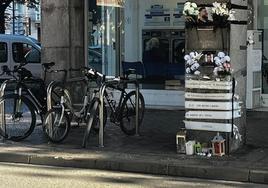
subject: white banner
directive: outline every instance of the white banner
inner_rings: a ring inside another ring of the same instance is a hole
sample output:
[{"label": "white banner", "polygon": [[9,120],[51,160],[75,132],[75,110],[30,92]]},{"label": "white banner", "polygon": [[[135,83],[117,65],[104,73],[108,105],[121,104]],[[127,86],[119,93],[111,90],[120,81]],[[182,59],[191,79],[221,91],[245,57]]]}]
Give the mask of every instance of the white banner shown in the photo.
[{"label": "white banner", "polygon": [[[211,119],[224,120],[228,120],[232,119],[232,111],[189,111],[185,113],[185,118],[190,119]],[[234,118],[240,118],[241,116],[241,112],[240,110],[236,110],[235,112],[234,110]]]},{"label": "white banner", "polygon": [[217,123],[203,122],[186,121],[184,121],[185,125],[185,128],[189,130],[197,130],[206,131],[223,132],[232,132],[232,124]]},{"label": "white banner", "polygon": [[106,6],[119,7],[123,7],[124,5],[125,0],[97,0],[97,5],[100,6]]},{"label": "white banner", "polygon": [[222,90],[231,90],[232,88],[232,82],[222,81],[209,81],[193,80],[186,80],[185,83],[185,87],[189,89],[205,89]]},{"label": "white banner", "polygon": [[232,94],[230,93],[194,93],[186,92],[185,94],[185,98],[188,99],[202,99],[219,100],[231,100],[232,98]]},{"label": "white banner", "polygon": [[[206,110],[232,110],[232,102],[217,102],[199,101],[185,101],[185,108],[188,109]],[[241,109],[241,108],[238,102],[234,102],[234,109],[236,110]]]}]

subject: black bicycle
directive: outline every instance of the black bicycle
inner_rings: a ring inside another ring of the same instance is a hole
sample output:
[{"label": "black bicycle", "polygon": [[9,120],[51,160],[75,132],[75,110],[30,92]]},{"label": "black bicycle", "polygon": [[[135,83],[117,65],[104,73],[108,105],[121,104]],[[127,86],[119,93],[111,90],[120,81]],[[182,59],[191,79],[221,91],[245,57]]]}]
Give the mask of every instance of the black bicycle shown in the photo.
[{"label": "black bicycle", "polygon": [[[126,77],[120,78],[114,78],[109,80],[105,79],[107,77],[95,71],[95,77],[101,77],[101,80],[103,80],[103,84],[106,84],[106,88],[104,92],[104,107],[103,111],[104,115],[104,127],[106,123],[107,111],[105,107],[107,103],[110,110],[110,121],[116,125],[120,126],[121,130],[128,135],[134,135],[136,131],[136,91],[132,91],[128,93],[126,90],[129,83],[137,82],[137,80],[130,80],[128,77],[129,74],[134,72],[136,70],[130,70]],[[87,142],[91,129],[98,132],[100,127],[99,126],[99,116],[100,100],[97,96],[92,100],[92,104],[90,110],[87,124],[87,128],[84,135],[82,146],[86,147]],[[139,123],[138,127],[141,125],[144,117],[145,108],[145,104],[143,94],[139,93]],[[118,102],[112,99],[109,93],[108,89],[118,90],[120,94]]]},{"label": "black bicycle", "polygon": [[[50,70],[56,63],[48,63],[42,64],[45,72],[44,80],[38,78],[34,78],[29,70],[24,67],[27,63],[22,63],[18,66],[14,66],[14,70],[10,70],[7,66],[2,66],[2,72],[14,78],[4,82],[1,86],[2,95],[0,99],[0,121],[1,125],[0,130],[0,134],[6,139],[14,141],[20,141],[28,137],[33,131],[36,125],[36,114],[40,115],[42,121],[44,115],[47,111],[46,90],[45,80],[47,73],[55,73],[64,72],[64,81],[66,78],[66,70]],[[54,85],[55,88],[53,94],[53,100],[55,103],[60,100],[60,94],[62,91],[63,85],[60,81]],[[8,91],[6,94],[4,93],[7,89]]]}]

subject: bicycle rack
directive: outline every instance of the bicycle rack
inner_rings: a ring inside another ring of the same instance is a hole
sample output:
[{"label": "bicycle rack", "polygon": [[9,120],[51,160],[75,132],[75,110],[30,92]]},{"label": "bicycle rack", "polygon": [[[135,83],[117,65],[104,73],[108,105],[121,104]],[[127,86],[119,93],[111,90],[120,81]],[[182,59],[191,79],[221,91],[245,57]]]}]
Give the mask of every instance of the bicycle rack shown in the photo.
[{"label": "bicycle rack", "polygon": [[[119,82],[117,81],[112,81],[114,80],[103,83],[101,87],[100,88],[99,96],[100,98],[99,118],[100,125],[99,136],[99,147],[104,147],[104,114],[103,110],[104,106],[104,94],[107,87],[108,86],[113,84],[117,84]],[[124,82],[128,83],[131,83],[135,85],[136,97],[135,96],[136,108],[136,116],[135,118],[136,136],[139,136],[139,84],[137,80],[131,80],[127,81]]]},{"label": "bicycle rack", "polygon": [[[3,131],[3,135],[7,134],[6,133],[5,118],[5,106],[3,105],[5,105],[3,102],[1,106],[0,104],[1,119],[0,123],[1,123],[0,127],[1,126]],[[4,81],[1,85],[0,92],[0,98],[2,98],[4,96],[6,87],[8,82],[10,81],[8,80]],[[5,141],[5,137],[3,136],[2,135],[2,139],[3,143]]]}]

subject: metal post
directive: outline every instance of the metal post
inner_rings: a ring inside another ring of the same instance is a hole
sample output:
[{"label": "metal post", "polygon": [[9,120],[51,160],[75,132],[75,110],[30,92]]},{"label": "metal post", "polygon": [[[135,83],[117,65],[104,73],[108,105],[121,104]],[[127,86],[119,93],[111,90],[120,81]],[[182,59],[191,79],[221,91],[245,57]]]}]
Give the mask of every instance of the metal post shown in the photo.
[{"label": "metal post", "polygon": [[135,103],[136,101],[136,107],[135,105],[136,109],[135,108],[136,112],[136,136],[139,136],[139,83],[137,82],[135,83],[136,87],[136,96],[135,101],[136,99]]},{"label": "metal post", "polygon": [[15,0],[13,0],[13,8],[12,13],[13,15],[12,14],[13,18],[13,36],[15,33]]},{"label": "metal post", "polygon": [[[55,82],[54,81],[50,83],[47,89],[47,111],[51,110],[52,108],[52,90]],[[52,125],[52,120],[50,117],[48,120],[49,124],[48,131],[49,131],[49,135],[52,136],[53,136],[52,133],[53,130]]]},{"label": "metal post", "polygon": [[[4,134],[2,135],[6,135],[6,131],[5,116],[5,103],[3,102],[0,107],[1,119],[1,125],[3,133]],[[1,86],[0,93],[0,97],[3,97],[5,92],[5,89],[7,85],[8,80],[4,82],[3,83]],[[3,136],[2,139],[3,143],[5,141],[5,137]]]},{"label": "metal post", "polygon": [[100,100],[99,113],[100,131],[99,129],[99,147],[103,148],[104,146],[104,114],[103,110],[104,106],[104,95],[106,87],[106,86],[105,82],[101,87],[100,89],[99,96]]}]

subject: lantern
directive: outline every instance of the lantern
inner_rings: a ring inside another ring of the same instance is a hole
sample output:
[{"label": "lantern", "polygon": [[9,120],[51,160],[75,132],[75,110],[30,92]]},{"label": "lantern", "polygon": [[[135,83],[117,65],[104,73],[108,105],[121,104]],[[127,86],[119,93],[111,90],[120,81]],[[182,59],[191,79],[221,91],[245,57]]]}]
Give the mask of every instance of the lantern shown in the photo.
[{"label": "lantern", "polygon": [[221,156],[225,155],[225,139],[223,139],[223,137],[219,135],[219,134],[218,132],[217,137],[216,135],[212,141],[213,155],[217,156]]},{"label": "lantern", "polygon": [[186,141],[186,131],[185,129],[181,129],[177,134],[176,137],[177,153],[184,154],[186,153],[186,145],[185,147]]}]

